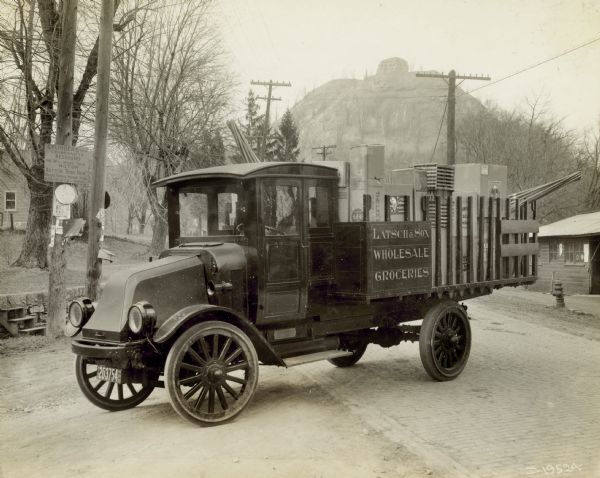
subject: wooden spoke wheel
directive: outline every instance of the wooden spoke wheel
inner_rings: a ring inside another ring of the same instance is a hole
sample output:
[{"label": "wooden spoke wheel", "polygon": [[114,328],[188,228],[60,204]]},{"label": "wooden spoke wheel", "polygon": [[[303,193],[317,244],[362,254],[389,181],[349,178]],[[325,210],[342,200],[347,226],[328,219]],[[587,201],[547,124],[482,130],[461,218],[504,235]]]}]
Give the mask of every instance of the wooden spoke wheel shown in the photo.
[{"label": "wooden spoke wheel", "polygon": [[101,380],[97,378],[97,365],[89,362],[86,358],[78,355],[76,359],[76,377],[79,386],[86,398],[92,403],[98,407],[110,411],[120,411],[135,407],[141,403],[150,395],[154,388],[152,384],[130,383],[118,384]]},{"label": "wooden spoke wheel", "polygon": [[329,362],[334,365],[341,368],[353,366],[361,359],[365,352],[368,345],[368,342],[365,340],[360,343],[355,347],[347,350],[353,353],[350,355],[328,359]]},{"label": "wooden spoke wheel", "polygon": [[177,339],[170,350],[165,366],[166,387],[173,407],[179,415],[193,423],[206,425],[220,423],[232,418],[241,412],[253,396],[258,382],[258,358],[252,342],[239,328],[225,322],[211,321],[193,326]]},{"label": "wooden spoke wheel", "polygon": [[471,331],[468,317],[463,307],[453,301],[445,301],[434,306],[426,314],[420,332],[419,346],[421,360],[426,371],[434,380],[447,381],[456,378],[463,370],[469,357],[471,342]]}]

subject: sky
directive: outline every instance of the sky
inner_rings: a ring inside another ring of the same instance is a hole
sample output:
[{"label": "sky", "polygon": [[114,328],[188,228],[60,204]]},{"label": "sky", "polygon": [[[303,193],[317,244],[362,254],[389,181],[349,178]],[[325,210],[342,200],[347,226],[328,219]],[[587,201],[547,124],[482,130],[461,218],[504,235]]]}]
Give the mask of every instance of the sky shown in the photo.
[{"label": "sky", "polygon": [[[380,60],[392,57],[405,58],[411,70],[436,70],[444,73],[454,68],[458,74],[487,74],[495,81],[595,39],[599,40],[566,55],[508,79],[487,85],[472,94],[482,101],[489,100],[506,109],[524,109],[528,100],[539,98],[551,117],[563,119],[565,127],[582,133],[600,124],[600,0],[260,0],[217,0],[214,12],[229,58],[231,71],[238,79],[237,104],[242,105],[252,80],[290,81],[293,87],[278,87],[273,92],[283,100],[273,103],[276,115],[280,115],[313,89],[335,78],[364,78],[365,74],[374,74]],[[466,81],[460,86],[467,91],[484,86],[483,81]],[[265,95],[266,87],[252,86],[256,93]]]}]

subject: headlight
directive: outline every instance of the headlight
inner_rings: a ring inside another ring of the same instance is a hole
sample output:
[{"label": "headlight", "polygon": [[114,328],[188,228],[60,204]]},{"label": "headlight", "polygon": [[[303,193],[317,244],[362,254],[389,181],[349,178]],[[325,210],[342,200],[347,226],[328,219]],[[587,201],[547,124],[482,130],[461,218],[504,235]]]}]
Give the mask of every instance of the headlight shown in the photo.
[{"label": "headlight", "polygon": [[79,329],[86,323],[94,312],[94,308],[90,299],[84,298],[74,300],[69,306],[68,309],[68,319],[72,326]]},{"label": "headlight", "polygon": [[143,327],[143,318],[142,313],[140,309],[136,304],[130,308],[128,315],[128,321],[129,327],[131,331],[137,334],[141,332]]},{"label": "headlight", "polygon": [[147,301],[140,301],[135,304],[129,309],[128,316],[128,325],[131,331],[135,334],[139,334],[145,330],[151,330],[154,328],[156,320],[156,313],[153,307]]},{"label": "headlight", "polygon": [[209,297],[211,297],[215,295],[216,291],[215,285],[213,281],[208,281],[207,286],[207,293]]}]

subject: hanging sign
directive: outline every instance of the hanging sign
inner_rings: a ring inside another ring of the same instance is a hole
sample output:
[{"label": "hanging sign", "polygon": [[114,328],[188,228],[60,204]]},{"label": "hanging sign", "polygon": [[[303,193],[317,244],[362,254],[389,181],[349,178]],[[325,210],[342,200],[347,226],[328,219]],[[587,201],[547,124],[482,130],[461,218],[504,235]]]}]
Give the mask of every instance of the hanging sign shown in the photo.
[{"label": "hanging sign", "polygon": [[71,219],[71,206],[68,204],[62,204],[57,200],[53,200],[53,216],[60,219]]},{"label": "hanging sign", "polygon": [[54,193],[56,200],[62,204],[69,205],[74,203],[78,197],[76,189],[72,185],[68,184],[62,184],[57,186]]},{"label": "hanging sign", "polygon": [[45,181],[50,182],[68,183],[80,185],[86,185],[91,183],[91,170],[93,162],[93,152],[85,149],[66,145],[59,145],[45,144],[44,177]]}]

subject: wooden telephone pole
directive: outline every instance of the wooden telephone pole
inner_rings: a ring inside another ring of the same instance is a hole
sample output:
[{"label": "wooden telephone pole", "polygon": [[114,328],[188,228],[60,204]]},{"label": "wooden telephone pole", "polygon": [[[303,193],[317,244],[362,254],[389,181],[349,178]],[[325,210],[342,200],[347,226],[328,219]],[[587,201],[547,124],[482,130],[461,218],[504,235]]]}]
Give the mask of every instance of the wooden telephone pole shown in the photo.
[{"label": "wooden telephone pole", "polygon": [[264,162],[266,158],[266,151],[267,139],[270,122],[270,107],[271,101],[280,101],[282,98],[272,98],[272,91],[273,87],[281,86],[284,87],[291,87],[291,82],[279,82],[270,80],[268,81],[256,81],[252,80],[250,84],[255,85],[268,86],[268,92],[267,97],[257,97],[257,99],[263,99],[267,101],[266,108],[265,119],[263,127],[263,133],[259,148],[259,158]]},{"label": "wooden telephone pole", "polygon": [[328,150],[332,149],[336,149],[336,145],[322,145],[324,146],[317,147],[313,147],[312,150],[318,150],[317,154],[321,157],[323,161],[326,160],[328,155],[333,153],[332,152]]},{"label": "wooden telephone pole", "polygon": [[[59,76],[57,110],[57,128],[55,144],[72,146],[72,120],[73,86],[75,55],[78,0],[63,0],[62,8],[61,35],[61,40],[59,56]],[[61,220],[57,218],[50,263],[48,309],[48,321],[46,331],[46,335],[50,337],[62,336],[64,324],[66,295],[64,276],[66,265],[65,251],[62,233],[58,233]]]},{"label": "wooden telephone pole", "polygon": [[455,129],[456,81],[457,79],[464,80],[483,80],[488,81],[492,78],[488,76],[478,75],[457,75],[455,70],[451,70],[449,74],[417,73],[416,76],[418,77],[441,78],[445,80],[447,79],[448,87],[447,141],[447,164],[451,165],[455,164]]},{"label": "wooden telephone pole", "polygon": [[[114,0],[102,0],[100,23],[98,59],[95,133],[92,180],[91,201],[89,212],[89,235],[87,257],[87,296],[93,300],[97,300],[99,281],[102,269],[102,263],[98,256],[104,218],[106,141],[107,137],[110,73],[114,8]],[[100,219],[96,216],[100,214]]]}]

